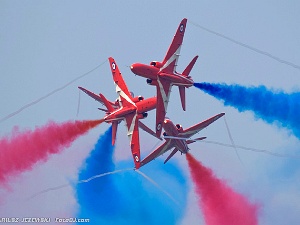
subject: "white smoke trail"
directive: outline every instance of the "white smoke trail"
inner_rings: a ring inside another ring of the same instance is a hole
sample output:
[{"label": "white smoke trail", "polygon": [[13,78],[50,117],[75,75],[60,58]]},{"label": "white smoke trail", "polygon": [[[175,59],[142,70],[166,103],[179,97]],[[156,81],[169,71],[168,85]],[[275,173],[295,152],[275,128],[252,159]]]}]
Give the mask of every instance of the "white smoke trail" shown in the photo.
[{"label": "white smoke trail", "polygon": [[233,147],[234,147],[236,154],[238,158],[241,163],[242,164],[244,165],[239,155],[235,144],[230,131],[228,124],[225,117],[227,116],[222,117],[224,118],[224,123],[225,121],[226,128],[228,135]]},{"label": "white smoke trail", "polygon": [[279,62],[295,68],[296,69],[300,70],[300,65],[298,65],[296,64],[280,58],[271,54],[272,53],[267,52],[251,46],[242,42],[241,42],[229,37],[215,31],[209,29],[203,26],[202,26],[195,22],[189,21],[192,25],[213,34],[229,41],[243,47],[251,50],[255,52],[268,57]]},{"label": "white smoke trail", "polygon": [[[100,174],[96,175],[93,176],[87,179],[83,180],[79,180],[77,183],[77,184],[86,183],[98,178],[105,176],[114,174],[130,170],[133,170],[133,168],[125,168],[127,169],[122,169],[113,171]],[[32,199],[40,195],[48,192],[57,190],[70,186],[70,184],[68,183],[54,187],[48,188],[39,192],[38,192],[34,194],[28,198],[26,199],[28,200]]]},{"label": "white smoke trail", "polygon": [[154,185],[159,189],[170,198],[173,202],[179,206],[180,205],[178,201],[174,198],[167,192],[161,187],[153,180],[145,174],[139,170],[136,170],[136,172],[143,176],[146,179]]},{"label": "white smoke trail", "polygon": [[202,140],[201,142],[209,144],[213,144],[222,146],[226,147],[237,148],[250,151],[263,153],[268,154],[273,156],[282,157],[293,158],[300,159],[300,156],[284,154],[276,153],[268,150],[262,149],[253,148],[237,145],[233,146],[233,145],[223,143],[214,141],[210,141]]},{"label": "white smoke trail", "polygon": [[20,113],[24,110],[38,103],[56,93],[64,89],[73,83],[82,78],[86,76],[100,67],[108,60],[106,60],[94,68],[87,72],[70,81],[64,85],[56,89],[41,97],[23,106],[17,110],[4,117],[0,118],[0,123],[1,123]]}]

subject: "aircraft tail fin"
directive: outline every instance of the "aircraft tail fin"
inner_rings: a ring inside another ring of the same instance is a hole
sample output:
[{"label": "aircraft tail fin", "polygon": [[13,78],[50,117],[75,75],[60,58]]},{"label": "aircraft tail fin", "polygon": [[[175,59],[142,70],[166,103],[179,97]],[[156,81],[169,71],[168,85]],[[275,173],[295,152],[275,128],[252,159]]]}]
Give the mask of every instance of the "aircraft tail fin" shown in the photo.
[{"label": "aircraft tail fin", "polygon": [[195,56],[185,69],[182,74],[182,75],[186,76],[190,76],[189,75],[192,69],[198,58],[198,56]]},{"label": "aircraft tail fin", "polygon": [[164,164],[168,162],[166,161],[169,161],[175,154],[178,150],[177,148],[174,148],[172,152],[170,154],[166,159],[164,162]]},{"label": "aircraft tail fin", "polygon": [[106,107],[109,113],[110,112],[114,111],[114,109],[110,103],[105,97],[104,95],[100,93],[101,94],[99,94],[103,102],[103,103]]}]

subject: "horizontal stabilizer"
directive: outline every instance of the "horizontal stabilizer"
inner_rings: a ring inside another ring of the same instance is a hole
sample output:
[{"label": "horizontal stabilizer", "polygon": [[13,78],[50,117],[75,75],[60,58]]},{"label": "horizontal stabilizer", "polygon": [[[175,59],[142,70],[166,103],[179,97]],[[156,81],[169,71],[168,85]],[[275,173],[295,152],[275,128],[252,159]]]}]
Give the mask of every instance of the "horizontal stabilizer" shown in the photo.
[{"label": "horizontal stabilizer", "polygon": [[187,139],[187,144],[189,144],[193,143],[197,141],[200,141],[207,138],[205,137],[201,137],[199,138],[188,140]]},{"label": "horizontal stabilizer", "polygon": [[195,56],[183,72],[182,75],[186,76],[190,76],[189,75],[194,65],[198,58],[198,56]]}]

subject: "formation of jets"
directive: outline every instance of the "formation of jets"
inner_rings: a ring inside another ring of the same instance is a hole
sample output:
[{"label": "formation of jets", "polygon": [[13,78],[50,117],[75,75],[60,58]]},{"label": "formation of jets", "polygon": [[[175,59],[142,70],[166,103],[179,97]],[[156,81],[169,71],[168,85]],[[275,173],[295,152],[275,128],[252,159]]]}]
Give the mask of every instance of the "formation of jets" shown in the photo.
[{"label": "formation of jets", "polygon": [[[207,137],[202,137],[194,139],[189,139],[194,135],[224,115],[224,113],[218,114],[204,121],[185,129],[179,124],[174,125],[172,121],[166,117],[167,109],[172,86],[178,86],[181,100],[181,104],[184,111],[186,110],[185,92],[185,88],[193,86],[194,82],[189,75],[198,57],[196,55],[182,73],[175,72],[183,40],[187,21],[185,17],[180,23],[165,57],[162,62],[152,61],[149,65],[138,63],[131,64],[131,71],[135,74],[147,78],[147,84],[156,86],[156,96],[154,97],[145,99],[141,96],[134,97],[128,88],[114,59],[109,56],[109,62],[118,97],[116,101],[110,101],[102,94],[96,94],[82,87],[77,87],[107,108],[98,108],[106,113],[103,119],[106,123],[112,123],[112,145],[115,144],[117,129],[120,122],[124,120],[127,128],[127,135],[129,139],[133,160],[135,165],[135,169],[138,169],[166,152],[172,150],[170,154],[165,161],[165,163],[178,151],[185,154],[189,151],[188,144],[205,139]],[[163,136],[165,140],[164,143],[143,159],[141,159],[140,151],[139,132],[139,128],[162,140],[161,135],[163,128],[164,130]],[[146,118],[149,111],[156,109],[156,122],[154,131],[141,122],[140,119]]]}]

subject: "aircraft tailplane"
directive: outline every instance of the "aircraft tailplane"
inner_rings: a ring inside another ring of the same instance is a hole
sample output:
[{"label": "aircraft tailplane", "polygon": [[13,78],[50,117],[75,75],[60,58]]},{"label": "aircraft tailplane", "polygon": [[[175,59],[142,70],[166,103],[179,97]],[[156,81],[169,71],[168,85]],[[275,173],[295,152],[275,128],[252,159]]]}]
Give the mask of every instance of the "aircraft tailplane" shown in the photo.
[{"label": "aircraft tailplane", "polygon": [[195,56],[192,60],[188,65],[184,71],[183,71],[182,75],[186,76],[190,76],[189,75],[194,65],[198,58],[198,56]]},{"label": "aircraft tailplane", "polygon": [[194,142],[199,141],[207,138],[205,137],[199,137],[201,138],[197,138],[192,140],[188,140],[186,141],[188,145],[189,144],[194,143]]}]

